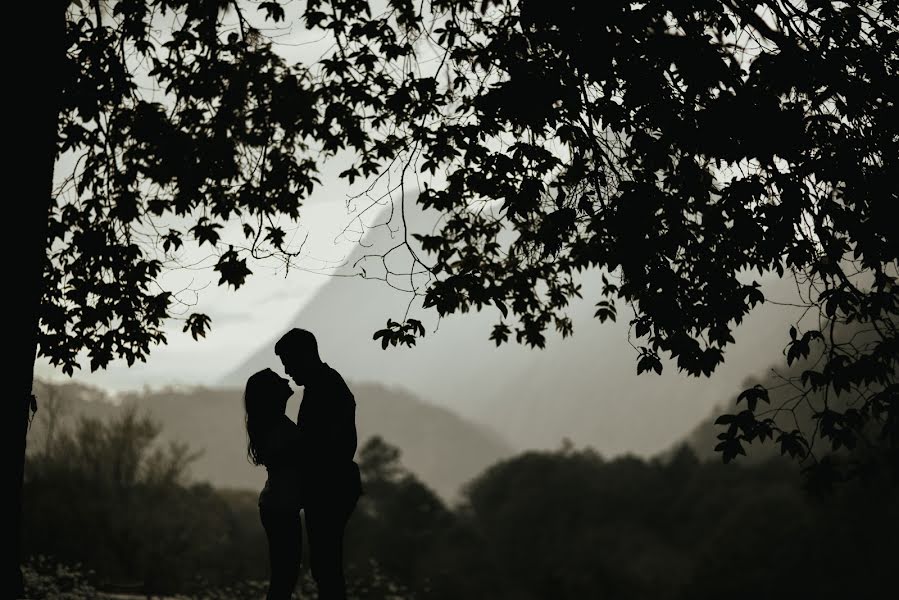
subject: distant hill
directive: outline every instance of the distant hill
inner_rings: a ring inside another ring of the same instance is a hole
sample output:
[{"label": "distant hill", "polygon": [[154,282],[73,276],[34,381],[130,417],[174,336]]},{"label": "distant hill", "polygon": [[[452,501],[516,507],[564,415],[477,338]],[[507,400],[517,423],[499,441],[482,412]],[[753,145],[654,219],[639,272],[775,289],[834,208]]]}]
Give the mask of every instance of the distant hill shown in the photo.
[{"label": "distant hill", "polygon": [[[737,404],[737,397],[743,390],[759,383],[769,389],[769,403],[760,402],[755,414],[772,417],[787,431],[798,428],[807,435],[816,430],[813,406],[819,410],[826,404],[820,391],[806,396],[804,401],[797,402],[797,389],[790,385],[784,385],[784,379],[798,379],[805,369],[814,369],[817,360],[814,355],[798,360],[787,366],[785,361],[769,364],[766,369],[760,369],[748,374],[745,380],[731,390],[730,394],[687,434],[680,444],[689,445],[700,459],[721,460],[721,455],[713,450],[718,443],[717,436],[725,429],[713,423],[721,414],[735,414],[747,408],[745,403]],[[779,445],[770,439],[765,443],[755,442],[745,448],[747,455],[736,457],[738,462],[757,463],[781,456]],[[860,346],[875,339],[865,324],[855,322],[847,325],[841,325],[837,330],[837,339],[846,342],[850,339]],[[854,395],[845,393],[840,395],[830,394],[826,405],[832,410],[845,411],[855,399]],[[816,453],[829,452],[829,445],[819,439]],[[775,414],[773,409],[788,405],[792,409]],[[876,432],[871,439],[877,439]]]},{"label": "distant hill", "polygon": [[[58,415],[56,427],[66,427],[79,417],[110,418],[132,403],[162,424],[162,440],[186,442],[203,453],[192,466],[192,477],[223,487],[260,489],[265,477],[265,469],[252,466],[246,459],[246,440],[243,422],[242,390],[221,388],[173,388],[129,393],[113,399],[100,389],[75,383],[38,385],[39,409],[29,435],[29,444],[32,450],[40,448],[47,436],[51,415]],[[361,446],[371,435],[379,435],[401,450],[403,464],[447,500],[454,499],[460,487],[491,464],[512,454],[512,449],[499,436],[454,414],[446,409],[424,403],[405,390],[369,383],[349,383],[357,400],[356,422]],[[288,414],[294,417],[302,393],[298,393],[289,403]]]},{"label": "distant hill", "polygon": [[[715,406],[725,402],[748,374],[760,371],[778,357],[787,338],[788,323],[795,317],[793,309],[768,304],[755,311],[733,334],[738,343],[727,350],[726,361],[711,378],[692,378],[678,374],[674,365],[667,362],[664,374],[636,376],[636,351],[628,344],[628,322],[633,315],[626,306],[620,304],[618,322],[601,324],[593,316],[601,285],[599,273],[587,272],[582,277],[584,299],[569,307],[576,329],[572,339],[550,334],[546,350],[534,350],[512,343],[496,348],[488,338],[492,325],[501,319],[497,309],[448,317],[437,323],[436,313],[412,304],[411,315],[425,322],[427,334],[414,348],[382,348],[371,336],[390,317],[401,320],[411,297],[381,282],[335,276],[284,327],[304,327],[317,334],[324,359],[350,378],[401,386],[421,398],[492,428],[517,448],[557,448],[565,437],[578,445],[589,445],[608,456],[632,452],[646,457],[662,451],[684,437]],[[255,370],[280,364],[272,349],[276,339],[266,340],[223,375],[222,384],[241,385]],[[368,275],[378,274],[378,259],[363,259],[396,242],[381,229],[372,231],[346,263],[364,266]],[[791,281],[768,277],[762,283],[767,298],[790,301],[796,289]],[[430,231],[432,226],[424,216],[410,217],[412,232]]]}]

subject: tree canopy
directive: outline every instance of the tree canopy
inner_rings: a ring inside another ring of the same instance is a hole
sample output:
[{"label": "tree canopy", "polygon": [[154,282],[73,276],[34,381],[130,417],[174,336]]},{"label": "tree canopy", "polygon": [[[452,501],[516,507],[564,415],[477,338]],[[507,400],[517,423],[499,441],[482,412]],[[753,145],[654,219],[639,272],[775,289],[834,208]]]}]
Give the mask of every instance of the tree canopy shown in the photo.
[{"label": "tree canopy", "polygon": [[[795,277],[806,315],[790,331],[786,361],[811,359],[808,368],[789,382],[799,390],[791,403],[816,401],[817,428],[810,433],[790,426],[790,404],[770,407],[763,386],[744,392],[744,412],[724,417],[720,448],[726,461],[743,452],[746,442],[776,438],[785,454],[815,458],[815,440],[823,437],[831,450],[865,441],[885,445],[894,461],[899,437],[896,320],[899,303],[894,208],[899,137],[896,103],[899,32],[896,3],[765,0],[614,1],[390,0],[376,7],[366,0],[309,0],[299,7],[274,1],[125,0],[70,3],[58,152],[79,157],[66,193],[54,197],[39,351],[71,373],[85,347],[96,369],[115,357],[138,361],[164,337],[160,325],[172,312],[172,294],[154,287],[167,259],[185,243],[215,247],[220,283],[239,286],[249,274],[248,255],[291,256],[279,218],[297,219],[322,161],[346,149],[355,159],[341,176],[375,181],[396,172],[384,194],[399,194],[403,218],[414,186],[418,206],[441,213],[434,232],[408,231],[398,247],[411,253],[411,286],[441,315],[495,306],[501,317],[489,337],[543,347],[547,328],[572,333],[565,305],[579,294],[579,274],[600,271],[604,287],[595,316],[615,320],[621,301],[633,308],[632,333],[638,372],[661,372],[666,355],[691,376],[710,375],[723,360],[734,327],[765,298],[755,273]],[[299,26],[332,43],[323,57],[307,64],[290,64],[274,48],[270,27]],[[406,319],[375,333],[385,344],[414,344],[420,324]],[[209,318],[190,314],[184,328],[202,336]],[[242,239],[225,239],[220,233],[233,221],[241,222]],[[844,409],[829,406],[833,394],[852,397]],[[862,329],[862,337],[842,336],[846,323]]]}]

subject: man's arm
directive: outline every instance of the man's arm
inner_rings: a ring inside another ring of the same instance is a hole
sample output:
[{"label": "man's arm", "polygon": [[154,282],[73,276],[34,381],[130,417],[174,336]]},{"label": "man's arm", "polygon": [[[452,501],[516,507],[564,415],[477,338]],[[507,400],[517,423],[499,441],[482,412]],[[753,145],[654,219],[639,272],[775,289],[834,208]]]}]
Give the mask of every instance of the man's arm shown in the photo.
[{"label": "man's arm", "polygon": [[341,460],[352,461],[355,455],[357,444],[357,433],[355,423],[355,402],[351,393],[350,394],[339,418],[339,431],[336,438],[339,440],[338,453]]},{"label": "man's arm", "polygon": [[357,433],[355,423],[355,402],[352,395],[347,389],[335,389],[332,397],[328,399],[327,411],[322,418],[319,442],[321,450],[327,455],[322,458],[327,462],[332,463],[345,463],[353,460],[357,445]]},{"label": "man's arm", "polygon": [[334,460],[343,463],[352,461],[355,455],[357,444],[357,433],[355,423],[355,401],[354,396],[341,375],[334,370],[335,377],[332,383],[331,397],[329,403],[330,413],[328,418],[329,440],[329,449]]}]

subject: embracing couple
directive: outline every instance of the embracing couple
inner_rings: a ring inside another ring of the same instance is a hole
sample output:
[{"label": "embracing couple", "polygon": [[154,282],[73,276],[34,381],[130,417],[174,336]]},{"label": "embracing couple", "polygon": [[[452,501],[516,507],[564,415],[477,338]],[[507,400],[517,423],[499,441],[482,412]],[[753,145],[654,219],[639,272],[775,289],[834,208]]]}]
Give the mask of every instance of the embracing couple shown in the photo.
[{"label": "embracing couple", "polygon": [[267,600],[289,599],[298,580],[302,550],[302,523],[300,513],[303,509],[312,572],[321,600],[342,599],[346,597],[342,553],[344,529],[361,493],[359,470],[353,459],[357,445],[354,397],[340,374],[321,360],[314,334],[302,329],[292,329],[277,342],[275,349],[287,375],[305,389],[295,424],[285,413],[287,401],[293,392],[287,379],[268,368],[253,374],[247,382],[244,396],[249,458],[253,464],[266,466],[268,477],[259,499],[260,516],[268,540],[270,567],[270,579]]}]

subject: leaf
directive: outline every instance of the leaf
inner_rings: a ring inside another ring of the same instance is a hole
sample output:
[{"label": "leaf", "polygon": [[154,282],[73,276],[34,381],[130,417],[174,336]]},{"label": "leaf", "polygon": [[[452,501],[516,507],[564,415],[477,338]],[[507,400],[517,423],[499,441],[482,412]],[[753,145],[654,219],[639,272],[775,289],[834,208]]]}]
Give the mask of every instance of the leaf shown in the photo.
[{"label": "leaf", "polygon": [[181,235],[181,233],[175,230],[169,230],[163,237],[163,249],[166,253],[171,249],[176,250],[183,246],[183,241]]},{"label": "leaf", "polygon": [[727,437],[715,446],[714,450],[722,453],[722,459],[725,464],[729,463],[737,456],[746,454],[745,450],[740,440],[736,437]]},{"label": "leaf", "polygon": [[494,326],[489,338],[495,342],[496,346],[499,346],[503,343],[507,342],[511,334],[511,330],[505,323],[501,323]]},{"label": "leaf", "polygon": [[823,387],[827,384],[827,377],[823,374],[817,371],[811,370],[804,370],[802,373],[800,378],[803,386],[808,386],[810,385],[813,390]]},{"label": "leaf", "polygon": [[413,330],[415,334],[421,337],[425,337],[425,329],[423,325],[419,320],[410,318],[407,321],[409,327]]},{"label": "leaf", "polygon": [[275,248],[281,249],[283,245],[286,235],[285,231],[279,227],[268,227],[267,229],[266,240],[272,243]]},{"label": "leaf", "polygon": [[645,354],[638,360],[637,371],[638,375],[645,371],[649,371],[651,370],[655,372],[659,375],[662,373],[662,364],[660,360],[657,356],[650,354]]},{"label": "leaf", "polygon": [[601,323],[603,323],[607,320],[615,321],[617,313],[615,305],[610,301],[604,300],[597,303],[595,306],[599,307],[594,316],[595,318],[599,318]]},{"label": "leaf", "polygon": [[781,455],[788,454],[793,458],[804,458],[806,454],[806,450],[802,441],[803,438],[798,430],[794,430],[788,433],[784,432],[777,438],[776,442],[780,444],[781,448]]},{"label": "leaf", "polygon": [[212,246],[216,245],[220,238],[217,230],[223,228],[222,224],[210,221],[205,217],[201,217],[196,225],[190,229],[191,233],[195,236],[199,246],[204,243],[208,243]]},{"label": "leaf", "polygon": [[247,260],[239,257],[232,247],[231,246],[219,259],[214,268],[220,275],[218,285],[229,285],[236,289],[243,285],[246,279],[252,272],[247,266]]},{"label": "leaf", "polygon": [[749,306],[753,307],[757,304],[764,303],[765,299],[763,294],[756,286],[747,291],[746,301]]},{"label": "leaf", "polygon": [[261,3],[258,8],[258,10],[266,10],[266,19],[269,19],[275,22],[283,21],[285,18],[285,11],[278,1],[267,1]]},{"label": "leaf", "polygon": [[719,425],[728,425],[734,422],[736,418],[735,415],[729,414],[725,414],[719,416],[714,422],[714,424]]},{"label": "leaf", "polygon": [[194,340],[198,340],[199,337],[205,337],[211,323],[211,318],[205,314],[199,313],[192,313],[187,319],[183,328],[184,332],[190,331],[191,335]]},{"label": "leaf", "polygon": [[746,399],[748,410],[754,412],[756,408],[758,401],[763,401],[770,404],[768,390],[759,384],[756,385],[741,392],[738,397],[736,403],[737,404]]}]

